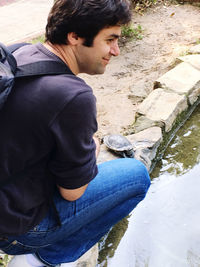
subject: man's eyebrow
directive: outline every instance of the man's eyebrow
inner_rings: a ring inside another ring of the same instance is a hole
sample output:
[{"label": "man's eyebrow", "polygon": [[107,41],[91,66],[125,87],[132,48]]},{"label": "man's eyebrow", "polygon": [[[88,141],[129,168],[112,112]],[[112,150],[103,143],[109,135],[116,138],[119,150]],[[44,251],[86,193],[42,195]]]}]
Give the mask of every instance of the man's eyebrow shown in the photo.
[{"label": "man's eyebrow", "polygon": [[117,34],[112,34],[108,36],[108,38],[112,37],[116,39],[117,39],[121,36]]}]

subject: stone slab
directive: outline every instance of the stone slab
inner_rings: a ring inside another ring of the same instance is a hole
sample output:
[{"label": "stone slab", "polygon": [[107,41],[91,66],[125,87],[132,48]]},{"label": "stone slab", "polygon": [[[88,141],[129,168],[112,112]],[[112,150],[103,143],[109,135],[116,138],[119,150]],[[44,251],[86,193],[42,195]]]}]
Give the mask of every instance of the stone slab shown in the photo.
[{"label": "stone slab", "polygon": [[77,261],[70,264],[71,267],[95,267],[97,263],[98,255],[98,244],[95,245],[88,251],[77,260]]},{"label": "stone slab", "polygon": [[196,45],[192,47],[188,50],[188,53],[193,54],[200,54],[200,44]]},{"label": "stone slab", "polygon": [[[193,67],[200,71],[200,55],[196,54],[194,55],[188,55],[180,57],[178,57],[178,61],[179,59],[182,63],[183,62],[190,64]],[[197,87],[196,85],[190,93],[189,92],[188,98],[190,105],[193,105],[197,100],[200,95],[200,85],[199,87],[197,83]],[[200,50],[200,45],[199,47],[199,52]]]},{"label": "stone slab", "polygon": [[172,92],[168,92],[165,90],[160,88],[151,92],[147,98],[142,102],[138,108],[137,112],[139,115],[143,115],[149,119],[153,121],[159,121],[164,123],[165,125],[165,131],[168,132],[170,131],[177,116],[177,115],[188,108],[187,101],[186,97]]},{"label": "stone slab", "polygon": [[[159,145],[162,141],[162,131],[160,127],[151,127],[147,129],[146,129],[135,134],[133,134],[126,136],[129,141],[136,147],[134,148],[141,147],[145,147],[152,148],[155,143],[159,143]],[[143,140],[148,141],[148,143],[143,142],[143,145],[142,143],[141,141],[145,141]]]},{"label": "stone slab", "polygon": [[189,100],[190,105],[192,105],[196,102],[200,95],[200,87],[198,87],[192,91],[189,95],[188,98],[188,102]]},{"label": "stone slab", "polygon": [[127,136],[127,139],[133,144],[134,150],[134,158],[139,160],[144,163],[144,164],[149,172],[150,169],[152,164],[152,160],[156,157],[157,150],[161,143],[163,139],[162,136],[162,131],[160,127],[152,127],[139,132],[139,133]]},{"label": "stone slab", "polygon": [[183,62],[187,63],[198,70],[200,70],[200,55],[196,54],[197,55],[188,55],[180,57],[178,57],[178,61],[179,60]]},{"label": "stone slab", "polygon": [[154,121],[144,116],[136,114],[137,116],[136,120],[133,126],[133,129],[134,133],[138,133],[146,129],[156,126],[162,128],[166,127],[165,126],[164,122],[158,121]]},{"label": "stone slab", "polygon": [[200,71],[193,67],[189,64],[184,62],[182,62],[174,68],[166,73],[158,79],[156,80],[154,84],[154,88],[161,88],[169,90],[179,94],[189,95],[193,91],[200,87]]}]

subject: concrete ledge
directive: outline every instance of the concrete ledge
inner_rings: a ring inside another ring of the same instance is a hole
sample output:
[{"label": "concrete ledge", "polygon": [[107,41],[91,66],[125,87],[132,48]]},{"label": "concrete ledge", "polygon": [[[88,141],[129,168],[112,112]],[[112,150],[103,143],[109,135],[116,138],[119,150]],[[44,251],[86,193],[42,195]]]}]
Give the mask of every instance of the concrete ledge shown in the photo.
[{"label": "concrete ledge", "polygon": [[184,62],[182,62],[173,69],[168,72],[161,77],[157,80],[156,80],[154,85],[154,89],[158,88],[162,88],[167,90],[172,91],[178,94],[183,94],[187,96],[188,95],[195,89],[200,87],[200,71],[193,67],[189,64]]},{"label": "concrete ledge", "polygon": [[190,65],[200,71],[200,55],[185,55],[187,56],[178,57],[178,59],[182,62],[188,63]]},{"label": "concrete ledge", "polygon": [[71,267],[95,267],[97,263],[98,255],[98,244],[96,244],[96,245],[92,247],[92,248],[79,258],[76,262],[72,263]]},{"label": "concrete ledge", "polygon": [[199,44],[197,45],[196,45],[190,48],[188,51],[189,54],[200,54],[200,44]]},{"label": "concrete ledge", "polygon": [[177,115],[188,108],[187,101],[186,97],[172,92],[168,92],[165,90],[160,88],[155,90],[151,92],[147,98],[141,103],[137,111],[138,115],[143,115],[147,118],[153,121],[160,121],[164,123],[165,125],[165,131],[168,132],[170,131],[177,116]]}]

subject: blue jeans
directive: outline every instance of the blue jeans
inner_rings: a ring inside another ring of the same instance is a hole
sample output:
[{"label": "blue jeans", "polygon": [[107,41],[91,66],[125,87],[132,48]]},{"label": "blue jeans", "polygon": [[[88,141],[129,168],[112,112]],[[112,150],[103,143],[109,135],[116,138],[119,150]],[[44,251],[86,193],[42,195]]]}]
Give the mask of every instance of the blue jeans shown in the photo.
[{"label": "blue jeans", "polygon": [[56,266],[62,263],[75,261],[95,244],[108,232],[110,228],[120,220],[129,214],[145,196],[150,184],[150,179],[147,171],[144,165],[140,162],[134,159],[119,159],[103,163],[98,166],[99,172],[97,176],[90,182],[83,196],[78,200],[71,202],[64,200],[57,191],[54,199],[56,207],[59,213],[62,224],[62,227],[58,226],[54,216],[53,210],[49,210],[47,215],[40,224],[26,234],[15,237],[10,237],[6,240],[0,240],[0,247],[5,253],[13,255],[21,254],[34,253],[38,256],[40,260],[48,266]]}]

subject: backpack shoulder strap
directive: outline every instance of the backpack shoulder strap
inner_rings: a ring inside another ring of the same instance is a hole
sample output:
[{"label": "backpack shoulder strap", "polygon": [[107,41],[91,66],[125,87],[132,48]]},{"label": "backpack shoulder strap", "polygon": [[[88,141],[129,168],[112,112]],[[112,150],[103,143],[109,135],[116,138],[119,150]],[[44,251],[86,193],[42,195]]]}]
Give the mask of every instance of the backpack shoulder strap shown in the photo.
[{"label": "backpack shoulder strap", "polygon": [[55,61],[38,61],[38,62],[27,64],[20,66],[17,67],[17,70],[15,76],[16,78],[20,77],[37,76],[48,75],[67,74],[73,74],[69,68],[68,67],[68,66],[61,62]]},{"label": "backpack shoulder strap", "polygon": [[[38,61],[40,62],[36,62],[28,64],[27,64],[20,66],[17,67],[15,75],[15,78],[22,77],[37,76],[48,75],[67,74],[73,74],[71,71],[68,67],[68,66],[61,62],[53,61]],[[31,45],[31,43],[27,43],[23,42],[22,43],[18,43],[8,46],[7,49],[10,53],[13,53],[20,48],[27,45]]]},{"label": "backpack shoulder strap", "polygon": [[7,46],[7,50],[11,53],[13,53],[18,49],[22,47],[27,45],[31,45],[31,43],[27,43],[23,42],[21,43],[17,43]]}]

